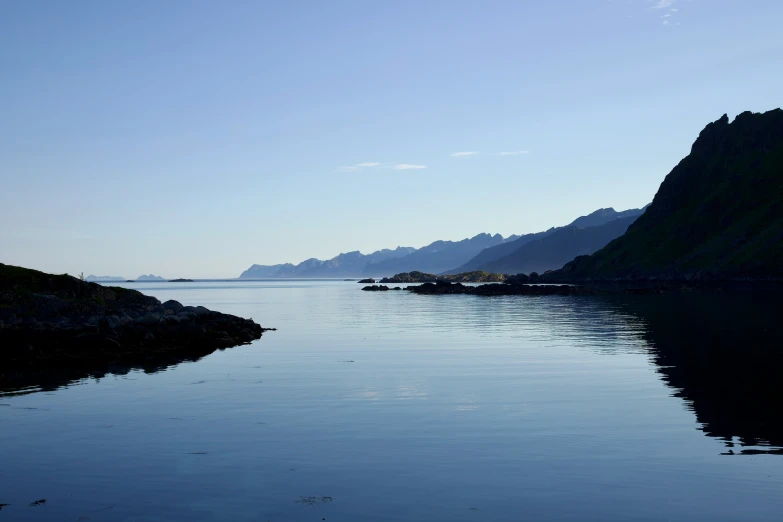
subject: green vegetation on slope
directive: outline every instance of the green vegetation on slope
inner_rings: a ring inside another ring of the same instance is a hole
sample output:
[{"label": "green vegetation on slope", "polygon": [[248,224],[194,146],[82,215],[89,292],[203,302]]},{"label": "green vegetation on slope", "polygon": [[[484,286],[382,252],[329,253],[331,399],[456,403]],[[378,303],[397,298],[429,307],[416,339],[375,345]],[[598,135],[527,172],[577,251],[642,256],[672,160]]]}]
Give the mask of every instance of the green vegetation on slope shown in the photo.
[{"label": "green vegetation on slope", "polygon": [[742,113],[730,124],[727,115],[708,125],[700,134],[689,155],[680,162],[664,180],[650,207],[624,234],[593,255],[578,257],[558,271],[548,274],[550,280],[694,279],[703,280],[783,279],[783,111],[777,109],[763,114]]}]

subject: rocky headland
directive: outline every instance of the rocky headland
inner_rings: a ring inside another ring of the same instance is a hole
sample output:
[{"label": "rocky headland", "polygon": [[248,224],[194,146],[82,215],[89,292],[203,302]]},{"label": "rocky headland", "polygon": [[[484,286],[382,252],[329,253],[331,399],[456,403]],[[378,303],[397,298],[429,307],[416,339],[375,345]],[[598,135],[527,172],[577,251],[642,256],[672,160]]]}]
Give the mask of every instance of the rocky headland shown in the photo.
[{"label": "rocky headland", "polygon": [[162,303],[157,299],[134,290],[89,283],[67,275],[54,275],[18,267],[0,264],[0,382],[11,373],[57,367],[79,366],[110,362],[152,362],[159,358],[202,356],[215,350],[245,344],[259,338],[266,329],[251,320],[209,310],[200,306],[185,306],[173,300]]}]

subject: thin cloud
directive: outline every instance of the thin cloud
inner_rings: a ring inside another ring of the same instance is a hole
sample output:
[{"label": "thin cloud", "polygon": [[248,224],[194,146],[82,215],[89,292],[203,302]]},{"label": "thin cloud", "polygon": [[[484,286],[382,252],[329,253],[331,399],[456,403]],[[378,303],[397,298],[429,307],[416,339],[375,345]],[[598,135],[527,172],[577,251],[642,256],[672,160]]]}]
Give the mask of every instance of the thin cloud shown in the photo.
[{"label": "thin cloud", "polygon": [[360,163],[355,165],[355,167],[362,168],[366,168],[379,166],[381,164],[378,162],[363,162],[365,163]]},{"label": "thin cloud", "polygon": [[426,169],[427,167],[426,165],[404,164],[397,164],[392,167],[395,170],[407,170]]},{"label": "thin cloud", "polygon": [[459,157],[470,156],[479,154],[479,152],[471,151],[467,151],[465,152],[457,152],[450,155],[452,157]]},{"label": "thin cloud", "polygon": [[672,6],[676,0],[657,0],[656,4],[652,6],[651,5],[651,9],[664,9],[668,8]]},{"label": "thin cloud", "polygon": [[512,156],[528,154],[530,152],[526,150],[522,150],[520,151],[512,151],[500,152],[496,154],[499,156]]}]

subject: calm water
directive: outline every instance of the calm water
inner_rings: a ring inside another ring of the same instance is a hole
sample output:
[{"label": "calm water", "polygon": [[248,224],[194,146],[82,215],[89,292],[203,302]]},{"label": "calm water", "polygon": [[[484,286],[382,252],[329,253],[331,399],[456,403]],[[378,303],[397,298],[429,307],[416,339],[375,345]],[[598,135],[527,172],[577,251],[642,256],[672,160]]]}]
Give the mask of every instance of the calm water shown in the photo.
[{"label": "calm water", "polygon": [[232,282],[179,284],[157,283],[127,285],[152,295],[248,317],[278,330],[253,343],[161,369],[83,378],[0,396],[0,504],[0,520],[27,521],[509,521],[717,521],[780,520],[783,516],[783,429],[780,373],[783,342],[777,300],[752,295],[698,294],[628,297],[531,297],[415,296],[405,292],[365,293],[349,282]]}]

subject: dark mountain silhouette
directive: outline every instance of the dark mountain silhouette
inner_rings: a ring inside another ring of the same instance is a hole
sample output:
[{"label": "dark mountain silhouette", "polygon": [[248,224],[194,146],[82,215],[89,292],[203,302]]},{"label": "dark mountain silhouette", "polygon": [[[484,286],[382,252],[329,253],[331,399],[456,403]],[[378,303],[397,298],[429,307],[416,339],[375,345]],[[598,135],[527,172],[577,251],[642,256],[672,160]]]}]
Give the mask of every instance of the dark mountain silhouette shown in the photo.
[{"label": "dark mountain silhouette", "polygon": [[501,234],[492,235],[484,233],[461,241],[437,241],[419,249],[412,253],[400,258],[391,259],[366,267],[364,275],[380,276],[397,274],[403,272],[421,271],[427,273],[441,273],[454,266],[459,266],[475,256],[486,248],[502,244],[510,240],[515,240],[518,236],[512,236],[505,240]]},{"label": "dark mountain silhouette", "polygon": [[[488,271],[494,263],[512,254],[523,246],[541,239],[569,227],[585,228],[599,226],[621,218],[632,217],[637,217],[642,214],[647,207],[640,209],[634,209],[618,212],[611,208],[600,209],[586,216],[581,216],[565,227],[555,227],[543,232],[522,235],[518,239],[485,249],[466,263],[456,268],[447,271],[446,274],[454,274],[479,270]],[[588,234],[583,238],[583,243],[568,252],[566,247],[561,247],[563,256],[556,257],[558,264],[544,263],[544,270],[558,268],[578,255],[594,252],[605,245],[594,241],[588,246],[584,241],[587,241],[587,236],[598,238],[598,234],[592,235]],[[533,256],[543,259],[550,255],[542,251],[541,254],[533,254]],[[547,243],[544,248],[550,248],[552,244]],[[612,236],[608,241],[618,236]]]},{"label": "dark mountain silhouette", "polygon": [[368,255],[364,255],[357,251],[340,254],[332,259],[324,261],[313,258],[308,259],[296,265],[290,263],[275,265],[253,265],[239,276],[244,279],[275,278],[288,278],[349,277],[361,275],[367,266],[371,266],[388,259],[405,256],[416,250],[410,247],[398,247],[394,250],[388,249],[379,250]]},{"label": "dark mountain silhouette", "polygon": [[603,225],[584,228],[571,226],[560,228],[543,238],[528,243],[520,247],[510,254],[502,258],[484,265],[482,269],[488,272],[511,274],[536,272],[540,273],[561,267],[576,256],[594,253],[625,232],[638,216],[631,216],[613,220]]},{"label": "dark mountain silhouette", "polygon": [[666,279],[708,280],[783,279],[783,111],[777,109],[764,113],[741,113],[730,124],[727,115],[706,126],[693,145],[690,153],[666,177],[649,208],[622,236],[591,256],[579,257],[547,277],[553,281]]}]

